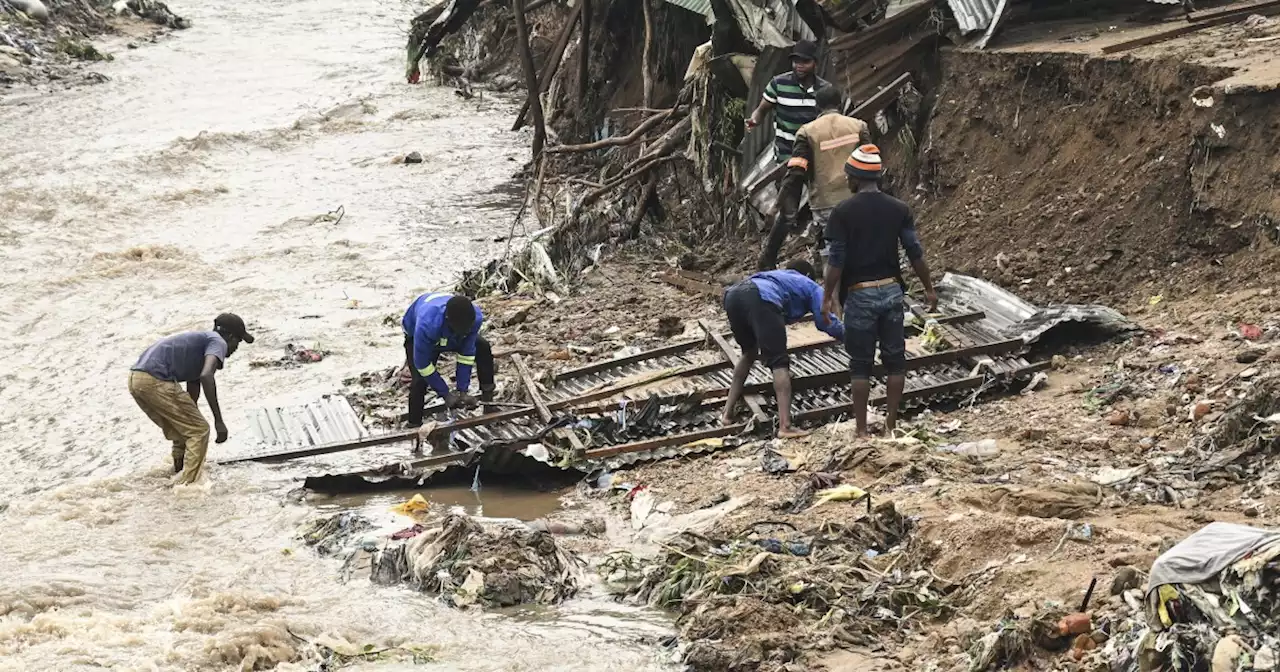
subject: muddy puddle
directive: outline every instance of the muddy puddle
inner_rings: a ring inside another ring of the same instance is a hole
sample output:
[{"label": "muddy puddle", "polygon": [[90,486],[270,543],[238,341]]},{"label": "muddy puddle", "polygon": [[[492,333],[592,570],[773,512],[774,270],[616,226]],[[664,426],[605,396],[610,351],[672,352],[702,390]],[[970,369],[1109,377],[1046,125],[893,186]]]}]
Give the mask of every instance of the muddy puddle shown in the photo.
[{"label": "muddy puddle", "polygon": [[560,493],[540,492],[500,486],[482,486],[478,491],[462,486],[443,486],[426,489],[405,489],[366,493],[336,494],[331,495],[315,494],[308,497],[308,502],[318,510],[329,513],[346,510],[357,511],[371,518],[376,518],[392,507],[420,495],[427,500],[435,512],[448,511],[489,518],[506,518],[524,521],[532,521],[550,515],[560,508]]},{"label": "muddy puddle", "polygon": [[[207,327],[215,314],[231,309],[245,317],[258,341],[232,358],[217,380],[232,443],[248,432],[247,414],[256,407],[300,403],[337,390],[347,376],[397,363],[403,354],[398,328],[385,324],[420,292],[447,284],[458,271],[502,252],[492,240],[510,231],[509,181],[526,157],[527,139],[506,131],[515,108],[500,99],[460,101],[451,90],[402,84],[404,27],[418,6],[378,0],[213,0],[173,4],[195,26],[136,50],[113,38],[102,45],[116,60],[91,66],[111,78],[100,86],[0,96],[0,314],[6,323],[0,372],[0,541],[0,670],[202,670],[250,668],[314,669],[316,640],[389,650],[355,669],[400,669],[425,656],[440,670],[564,669],[665,669],[661,651],[640,642],[646,620],[586,599],[525,619],[446,609],[427,596],[358,579],[342,583],[334,560],[319,557],[297,539],[298,528],[318,510],[288,498],[300,481],[285,468],[214,466],[206,486],[174,490],[166,464],[169,447],[126,392],[127,370],[146,346],[165,333]],[[439,503],[493,516],[521,518],[554,505],[554,498],[483,489],[478,500],[465,487],[432,493]],[[278,356],[287,343],[315,342],[331,353],[324,361],[295,368],[252,368],[248,361]],[[393,496],[385,493],[339,505],[384,507]],[[395,159],[415,150],[426,162],[407,166]],[[234,452],[230,443],[211,447],[211,460]]]}]

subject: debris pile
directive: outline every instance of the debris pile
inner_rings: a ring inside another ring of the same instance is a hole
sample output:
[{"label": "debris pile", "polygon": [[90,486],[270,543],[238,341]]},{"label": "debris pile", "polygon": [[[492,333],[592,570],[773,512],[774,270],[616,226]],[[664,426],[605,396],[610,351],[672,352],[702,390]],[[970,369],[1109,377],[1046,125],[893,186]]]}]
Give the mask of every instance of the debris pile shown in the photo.
[{"label": "debris pile", "polygon": [[[671,541],[667,551],[638,572],[640,578],[624,591],[635,600],[678,612],[682,639],[689,643],[684,660],[695,669],[756,669],[795,660],[803,651],[882,644],[889,638],[908,636],[922,623],[951,616],[964,599],[960,587],[933,574],[928,567],[934,546],[911,540],[913,521],[899,512],[892,502],[885,502],[850,523],[828,523],[803,534],[792,528],[784,533],[766,534],[763,522],[729,538],[687,533]],[[634,563],[615,560],[604,565],[614,581],[638,574]]]},{"label": "debris pile", "polygon": [[285,345],[284,352],[279,358],[266,360],[262,359],[250,361],[250,368],[294,368],[301,364],[320,362],[331,353],[329,351],[290,343]]},{"label": "debris pile", "polygon": [[1113,485],[1130,501],[1179,505],[1228,486],[1244,484],[1243,499],[1248,500],[1260,499],[1280,485],[1280,472],[1271,456],[1280,444],[1280,375],[1245,369],[1243,381],[1240,374],[1223,384],[1202,392],[1221,396],[1219,400],[1189,402],[1187,421],[1196,423],[1197,434],[1180,450],[1170,450],[1150,456],[1145,463],[1126,470],[1112,471]]},{"label": "debris pile", "polygon": [[489,528],[464,515],[449,515],[411,536],[388,540],[372,557],[372,581],[383,584],[406,583],[419,590],[440,595],[452,606],[461,607],[479,604],[489,607],[503,607],[524,604],[556,604],[578,593],[582,561],[561,547],[549,533],[522,527]]},{"label": "debris pile", "polygon": [[1110,601],[1095,611],[1088,611],[1088,595],[1081,611],[1067,615],[1059,605],[1046,604],[1033,616],[1020,618],[1010,613],[973,642],[967,654],[970,672],[1010,669],[1040,655],[1048,658],[1042,669],[1106,670],[1110,672],[1235,672],[1239,670],[1276,670],[1280,641],[1280,532],[1227,523],[1212,523],[1166,551],[1153,563],[1144,589],[1140,587],[1142,573],[1132,567],[1121,567],[1112,584]]}]

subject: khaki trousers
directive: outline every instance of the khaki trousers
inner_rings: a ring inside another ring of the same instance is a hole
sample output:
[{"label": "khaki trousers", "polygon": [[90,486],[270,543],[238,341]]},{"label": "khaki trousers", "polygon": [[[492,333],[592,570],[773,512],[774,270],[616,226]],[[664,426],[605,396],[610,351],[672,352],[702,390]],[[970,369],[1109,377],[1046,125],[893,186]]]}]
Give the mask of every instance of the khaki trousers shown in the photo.
[{"label": "khaki trousers", "polygon": [[183,471],[179,483],[190,484],[199,480],[205,462],[210,435],[210,426],[200,412],[196,404],[181,384],[174,382],[162,381],[145,372],[131,370],[129,380],[129,390],[139,406],[154,423],[162,429],[164,436],[172,442],[174,459],[183,458]]}]

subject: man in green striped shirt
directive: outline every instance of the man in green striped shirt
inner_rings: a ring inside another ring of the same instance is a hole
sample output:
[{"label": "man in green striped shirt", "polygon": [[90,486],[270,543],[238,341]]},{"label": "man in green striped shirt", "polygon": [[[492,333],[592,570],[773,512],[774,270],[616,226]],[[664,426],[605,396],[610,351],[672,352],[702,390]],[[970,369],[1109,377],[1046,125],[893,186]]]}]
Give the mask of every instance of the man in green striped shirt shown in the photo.
[{"label": "man in green striped shirt", "polygon": [[816,101],[816,91],[829,84],[816,75],[818,49],[816,43],[802,40],[795,45],[791,54],[793,70],[776,77],[766,86],[761,102],[746,122],[747,130],[755,128],[770,110],[774,110],[775,132],[775,161],[784,162],[790,158],[797,133],[801,126],[817,119],[820,113]]}]

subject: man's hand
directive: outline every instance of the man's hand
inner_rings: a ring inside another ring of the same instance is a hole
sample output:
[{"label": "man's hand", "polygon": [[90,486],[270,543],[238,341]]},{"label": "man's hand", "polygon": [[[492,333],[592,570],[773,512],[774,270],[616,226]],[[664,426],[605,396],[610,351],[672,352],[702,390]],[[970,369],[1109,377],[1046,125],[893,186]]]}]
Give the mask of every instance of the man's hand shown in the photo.
[{"label": "man's hand", "polygon": [[758,126],[758,122],[753,118],[747,118],[744,120],[745,130],[750,131],[754,129]]},{"label": "man's hand", "polygon": [[412,371],[409,365],[405,365],[400,371],[398,380],[401,385],[409,385],[412,381]]},{"label": "man's hand", "polygon": [[220,444],[226,442],[228,438],[228,431],[225,425],[222,421],[215,421],[215,428],[216,436],[215,443]]},{"label": "man's hand", "polygon": [[925,296],[928,307],[930,313],[934,313],[937,311],[938,299],[936,291],[931,288],[926,290]]},{"label": "man's hand", "polygon": [[833,294],[828,294],[824,293],[822,308],[825,315],[829,320],[833,316],[837,319],[842,319],[842,313],[837,296]]}]

